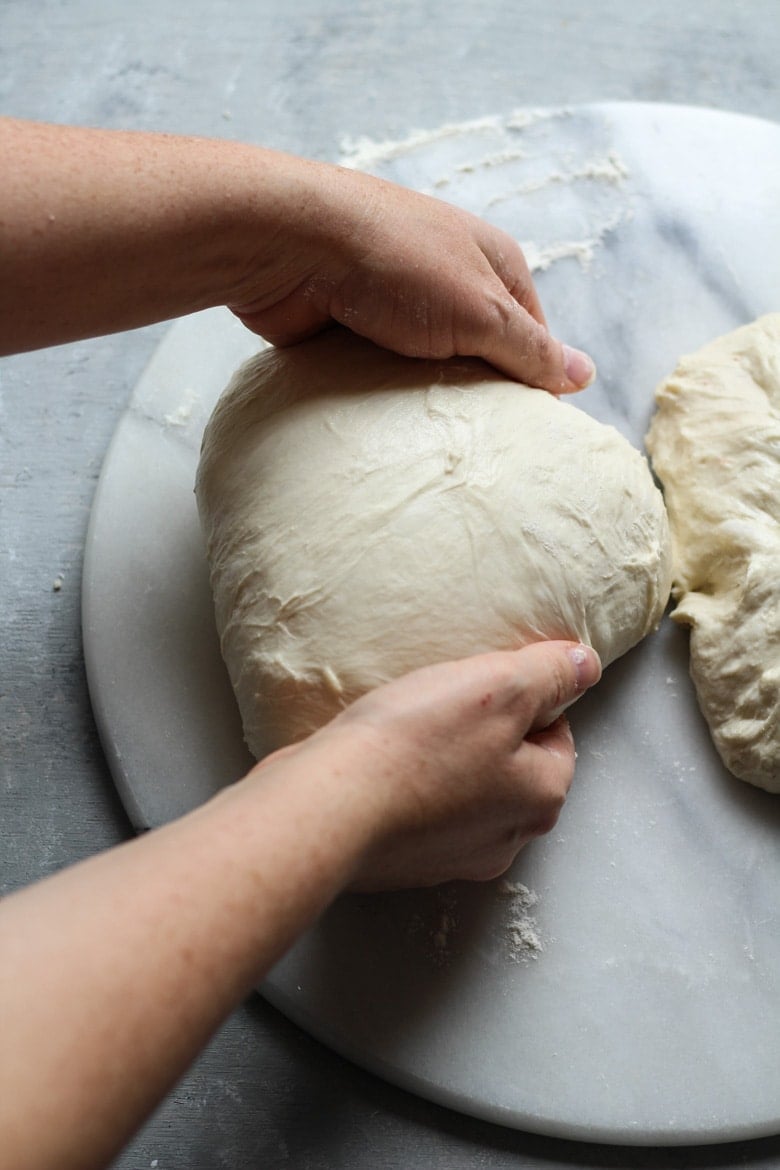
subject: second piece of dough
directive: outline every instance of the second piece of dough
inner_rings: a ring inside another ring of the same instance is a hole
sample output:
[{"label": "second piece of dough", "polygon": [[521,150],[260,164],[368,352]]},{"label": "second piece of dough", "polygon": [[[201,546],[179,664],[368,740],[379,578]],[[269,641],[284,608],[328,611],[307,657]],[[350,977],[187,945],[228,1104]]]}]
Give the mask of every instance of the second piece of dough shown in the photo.
[{"label": "second piece of dough", "polygon": [[654,468],[663,485],[673,534],[675,619],[690,626],[691,671],[701,708],[723,762],[737,777],[773,792],[780,792],[780,314],[772,314],[722,337],[680,361],[675,371],[657,390],[657,411],[646,439]]}]

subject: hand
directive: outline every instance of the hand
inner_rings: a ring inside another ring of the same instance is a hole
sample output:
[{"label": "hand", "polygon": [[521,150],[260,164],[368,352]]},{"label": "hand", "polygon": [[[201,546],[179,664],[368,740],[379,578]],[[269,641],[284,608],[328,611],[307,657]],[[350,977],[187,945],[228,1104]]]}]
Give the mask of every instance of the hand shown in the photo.
[{"label": "hand", "polygon": [[277,345],[294,344],[334,320],[386,347],[410,356],[436,358],[464,355],[478,356],[520,381],[560,394],[579,390],[593,380],[595,368],[589,357],[560,343],[551,337],[523,254],[513,238],[451,205],[360,173],[308,163],[310,182],[307,211],[297,213],[294,236],[281,235],[275,252],[265,256],[261,271],[251,278],[231,308],[247,326]]},{"label": "hand", "polygon": [[600,678],[600,667],[595,651],[570,642],[539,642],[517,651],[488,654],[422,669],[366,695],[310,739],[269,757],[259,768],[306,766],[321,776],[337,774],[353,810],[364,801],[376,826],[371,846],[353,879],[352,885],[363,890],[431,885],[453,879],[486,880],[505,872],[524,843],[554,827],[572,780],[575,760],[573,739],[562,711]]},{"label": "hand", "polygon": [[600,670],[595,654],[573,643],[548,642],[424,669],[374,691],[309,739],[277,754],[189,815],[0,901],[0,995],[4,1047],[16,1057],[0,1098],[0,1137],[8,1165],[104,1167],[236,1004],[343,889],[415,886],[457,878],[488,879],[505,870],[523,843],[554,825],[575,769],[572,740],[561,710],[597,680]]},{"label": "hand", "polygon": [[0,154],[13,161],[0,189],[0,235],[5,279],[0,284],[0,354],[138,326],[225,303],[252,329],[279,345],[288,345],[335,321],[397,352],[420,357],[478,356],[521,381],[559,393],[577,390],[589,382],[595,370],[589,358],[550,337],[521,249],[510,237],[455,207],[358,172],[226,141],[52,126],[0,118]]}]

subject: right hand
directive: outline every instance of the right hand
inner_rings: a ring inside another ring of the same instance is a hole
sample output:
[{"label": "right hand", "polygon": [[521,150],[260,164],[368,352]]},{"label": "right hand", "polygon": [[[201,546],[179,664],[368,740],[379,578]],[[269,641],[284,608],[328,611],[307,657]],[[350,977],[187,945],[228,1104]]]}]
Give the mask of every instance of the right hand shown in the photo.
[{"label": "right hand", "polygon": [[455,879],[488,880],[505,872],[524,843],[554,827],[574,775],[574,743],[563,710],[599,679],[601,670],[596,652],[572,642],[538,642],[517,651],[491,653],[422,669],[369,693],[309,739],[267,759],[261,769],[284,757],[315,753],[308,765],[333,774],[334,768],[354,786],[350,799],[364,801],[373,825],[372,842],[352,882],[353,889],[370,890],[432,885]]}]

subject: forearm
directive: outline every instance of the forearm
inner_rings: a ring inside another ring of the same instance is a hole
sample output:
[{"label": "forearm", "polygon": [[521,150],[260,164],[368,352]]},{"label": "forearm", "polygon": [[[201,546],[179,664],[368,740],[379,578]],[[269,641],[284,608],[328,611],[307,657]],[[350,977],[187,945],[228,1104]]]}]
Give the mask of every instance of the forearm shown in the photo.
[{"label": "forearm", "polygon": [[148,324],[240,298],[244,276],[263,270],[266,250],[272,256],[280,234],[292,220],[306,225],[309,201],[316,201],[320,165],[268,150],[221,141],[150,134],[83,129],[0,119],[0,156],[3,160],[3,178],[0,184],[0,352],[11,352]]},{"label": "forearm", "polygon": [[15,1170],[87,1170],[108,1160],[177,1079],[219,1024],[292,942],[350,880],[372,835],[372,815],[354,787],[319,760],[317,773],[304,762],[268,770],[233,787],[185,819],[10,897],[0,907],[0,1012],[3,1017],[0,1088],[0,1143]]},{"label": "forearm", "polygon": [[317,734],[256,768],[248,777],[184,819],[36,885],[0,903],[0,1138],[4,1164],[16,1170],[90,1170],[105,1164],[170,1087],[231,1009],[341,890],[426,885],[460,878],[484,880],[504,872],[523,842],[553,826],[573,774],[575,750],[565,721],[554,717],[600,677],[597,657],[583,646],[546,641],[512,653],[497,653],[427,668],[365,696]]},{"label": "forearm", "polygon": [[455,207],[352,170],[227,141],[63,127],[0,119],[0,272],[0,354],[131,328],[225,303],[247,326],[277,345],[294,344],[335,320],[385,347],[412,356],[441,358],[457,355],[481,357],[516,379],[562,394],[584,387],[596,373],[591,359],[551,338],[521,250],[513,239]]}]

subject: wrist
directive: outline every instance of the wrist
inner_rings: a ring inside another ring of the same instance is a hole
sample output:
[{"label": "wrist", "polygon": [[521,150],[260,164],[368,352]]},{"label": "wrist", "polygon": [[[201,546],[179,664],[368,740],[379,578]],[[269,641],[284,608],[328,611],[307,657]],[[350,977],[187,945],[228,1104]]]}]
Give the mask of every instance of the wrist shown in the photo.
[{"label": "wrist", "polygon": [[258,763],[242,780],[221,792],[210,805],[232,821],[250,856],[255,847],[275,857],[272,867],[284,874],[292,888],[297,870],[302,882],[315,891],[322,904],[313,908],[315,915],[353,881],[367,854],[372,853],[381,837],[385,820],[380,788],[375,783],[374,768],[367,759],[371,746],[362,744],[358,734],[330,725],[310,738]]},{"label": "wrist", "polygon": [[303,743],[299,750],[309,752],[315,768],[320,793],[332,816],[337,818],[347,835],[342,845],[349,847],[350,864],[344,885],[352,884],[357,873],[363,869],[367,858],[382,850],[385,842],[402,832],[410,817],[410,811],[406,806],[404,777],[400,775],[391,737],[380,727],[374,727],[368,722],[351,718],[349,711],[346,717],[337,718]]},{"label": "wrist", "polygon": [[376,180],[328,163],[313,161],[268,150],[245,147],[239,193],[230,203],[231,231],[230,237],[232,282],[221,301],[243,319],[262,313],[302,288],[326,312],[332,291],[336,290],[355,264],[355,259],[370,249],[370,233],[374,215]]},{"label": "wrist", "polygon": [[224,237],[227,281],[218,293],[218,300],[240,315],[256,311],[270,301],[281,299],[291,291],[308,264],[315,273],[321,259],[327,219],[327,198],[322,189],[328,166],[260,147],[239,147],[227,199],[222,199],[228,227]]}]

